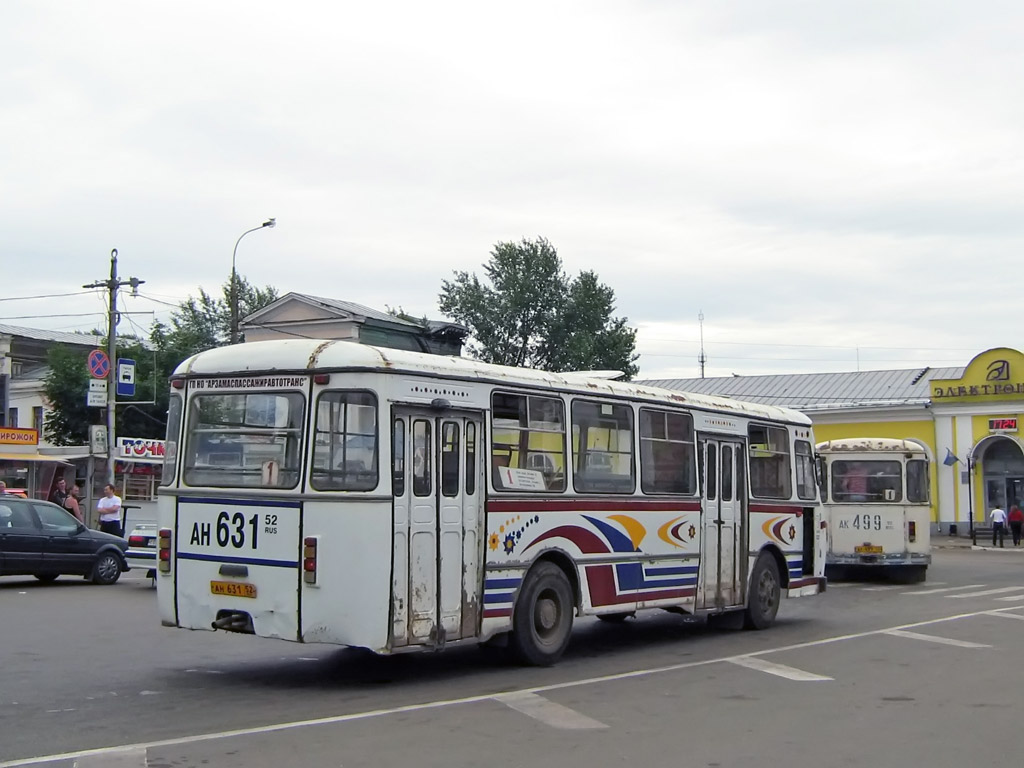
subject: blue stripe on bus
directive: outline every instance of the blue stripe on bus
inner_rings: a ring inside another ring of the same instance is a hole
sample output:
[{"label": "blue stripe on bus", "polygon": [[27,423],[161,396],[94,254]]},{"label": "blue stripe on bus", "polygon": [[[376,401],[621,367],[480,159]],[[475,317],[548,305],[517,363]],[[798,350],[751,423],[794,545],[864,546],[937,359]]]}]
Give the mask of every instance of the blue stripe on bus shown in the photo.
[{"label": "blue stripe on bus", "polygon": [[276,560],[238,557],[219,555],[214,555],[180,552],[176,555],[178,559],[239,564],[246,564],[288,568],[299,568],[299,561],[294,561]]},{"label": "blue stripe on bus", "polygon": [[126,558],[140,559],[138,560],[149,559],[156,560],[156,553],[152,552],[135,552],[130,550],[125,553]]},{"label": "blue stripe on bus", "polygon": [[680,566],[678,567],[648,567],[644,569],[644,573],[649,576],[678,575],[695,574],[698,570],[698,566]]},{"label": "blue stripe on bus", "polygon": [[301,505],[297,502],[270,500],[257,500],[222,498],[192,497],[179,497],[179,504],[188,503],[234,506],[252,506],[286,508],[290,508],[299,509]]},{"label": "blue stripe on bus", "polygon": [[485,580],[485,589],[515,589],[521,584],[522,578],[488,579]]}]

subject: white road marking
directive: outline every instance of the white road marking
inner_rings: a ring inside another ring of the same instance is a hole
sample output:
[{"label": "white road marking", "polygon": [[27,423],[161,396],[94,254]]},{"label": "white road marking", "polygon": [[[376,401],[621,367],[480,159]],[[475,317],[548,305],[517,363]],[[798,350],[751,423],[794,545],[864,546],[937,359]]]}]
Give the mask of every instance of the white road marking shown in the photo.
[{"label": "white road marking", "polygon": [[865,587],[861,591],[886,591],[893,590],[901,588],[901,585],[885,585],[887,586]]},{"label": "white road marking", "polygon": [[148,764],[146,747],[130,747],[117,750],[112,750],[100,755],[91,755],[78,758],[74,764],[74,768],[146,768]]},{"label": "white road marking", "polygon": [[[17,768],[96,755],[106,755],[130,749],[145,749],[184,745],[318,726],[358,721],[411,712],[425,711],[491,700],[505,694],[488,693],[459,699],[448,699],[299,721],[291,721],[262,726],[199,734],[112,747],[95,748],[0,762],[0,768]],[[885,629],[868,630],[770,648],[742,655],[746,658],[814,647],[952,621],[997,614],[1019,608],[1012,607],[975,611],[900,625]],[[656,675],[726,662],[740,656],[730,656],[642,669],[608,675],[572,680],[517,691],[524,693],[538,693]]]},{"label": "white road marking", "polygon": [[987,586],[983,584],[973,584],[969,585],[966,585],[936,589],[917,590],[900,593],[907,595],[926,595],[943,593],[960,590],[972,589]]},{"label": "white road marking", "polygon": [[960,599],[987,596],[990,595],[1024,590],[1024,585],[1019,586],[1007,587],[963,594],[947,595],[946,597],[953,599]]},{"label": "white road marking", "polygon": [[498,701],[515,710],[554,728],[575,730],[590,729],[605,729],[607,725],[584,715],[574,710],[533,693],[525,692],[517,692],[493,697]]},{"label": "white road marking", "polygon": [[911,639],[921,640],[954,646],[968,648],[990,648],[993,646],[967,641],[963,641],[950,638],[941,637],[896,629],[884,632],[883,634]]},{"label": "white road marking", "polygon": [[754,657],[737,657],[726,660],[730,663],[796,681],[829,681],[833,678],[808,672],[792,667],[767,661],[763,659]]},{"label": "white road marking", "polygon": [[858,584],[849,582],[833,582],[829,581],[827,585],[827,590],[835,589],[848,588],[858,586]]},{"label": "white road marking", "polygon": [[989,615],[1019,620],[1024,621],[1024,615],[1002,612],[991,612]]},{"label": "white road marking", "polygon": [[1024,594],[1019,594],[1015,595],[993,598],[996,600],[1001,601],[1013,602],[1011,601],[1020,601],[1024,600]]}]

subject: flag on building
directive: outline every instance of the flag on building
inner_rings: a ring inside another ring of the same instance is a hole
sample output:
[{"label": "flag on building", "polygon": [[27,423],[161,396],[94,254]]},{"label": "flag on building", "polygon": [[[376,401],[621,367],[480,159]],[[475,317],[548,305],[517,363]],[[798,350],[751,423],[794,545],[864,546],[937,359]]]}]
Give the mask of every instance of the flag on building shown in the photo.
[{"label": "flag on building", "polygon": [[952,466],[960,462],[957,456],[954,454],[947,448],[945,457],[942,463],[946,466]]}]

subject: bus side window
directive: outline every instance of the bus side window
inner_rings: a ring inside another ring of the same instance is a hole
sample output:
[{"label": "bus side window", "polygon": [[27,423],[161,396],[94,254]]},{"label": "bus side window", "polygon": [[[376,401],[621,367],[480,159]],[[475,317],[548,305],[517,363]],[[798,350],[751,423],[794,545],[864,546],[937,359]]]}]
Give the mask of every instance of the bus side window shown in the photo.
[{"label": "bus side window", "polygon": [[466,456],[465,460],[466,470],[465,492],[467,496],[472,496],[475,492],[477,467],[476,460],[476,424],[469,421],[466,425]]},{"label": "bus side window", "polygon": [[431,425],[429,421],[419,419],[414,421],[412,429],[413,461],[413,493],[419,497],[429,496],[432,492],[431,469],[432,446],[431,439]]}]

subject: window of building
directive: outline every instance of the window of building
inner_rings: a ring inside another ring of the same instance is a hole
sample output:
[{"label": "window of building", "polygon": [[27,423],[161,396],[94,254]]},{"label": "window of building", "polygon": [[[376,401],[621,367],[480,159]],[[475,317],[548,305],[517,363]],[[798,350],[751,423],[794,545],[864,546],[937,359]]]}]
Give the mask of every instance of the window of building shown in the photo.
[{"label": "window of building", "polygon": [[42,406],[35,406],[32,411],[33,415],[33,427],[38,433],[41,439],[43,435],[44,419],[44,410]]},{"label": "window of building", "polygon": [[645,493],[695,494],[697,487],[695,469],[695,449],[693,420],[690,414],[641,408],[639,413],[640,431],[641,490]]},{"label": "window of building", "polygon": [[329,391],[321,394],[317,402],[311,477],[311,486],[317,490],[373,490],[378,484],[377,403],[374,393],[359,391]]},{"label": "window of building", "polygon": [[574,489],[578,492],[632,493],[635,489],[635,467],[633,447],[633,412],[629,406],[604,402],[573,400],[571,413],[573,448]]},{"label": "window of building", "polygon": [[815,465],[812,447],[809,442],[802,440],[795,440],[795,462],[797,489],[797,497],[802,500],[814,500],[816,495],[815,482]]},{"label": "window of building", "polygon": [[492,395],[491,427],[492,431],[492,474],[494,486],[497,490],[529,491],[536,492],[565,490],[565,456],[566,434],[563,402],[558,398],[497,392]]},{"label": "window of building", "polygon": [[748,429],[750,461],[750,473],[751,495],[755,497],[779,499],[790,498],[792,494],[792,468],[788,429],[781,427],[753,424]]},{"label": "window of building", "polygon": [[19,426],[18,421],[19,416],[18,412],[18,408],[14,407],[10,407],[8,413],[7,427],[16,428]]}]

